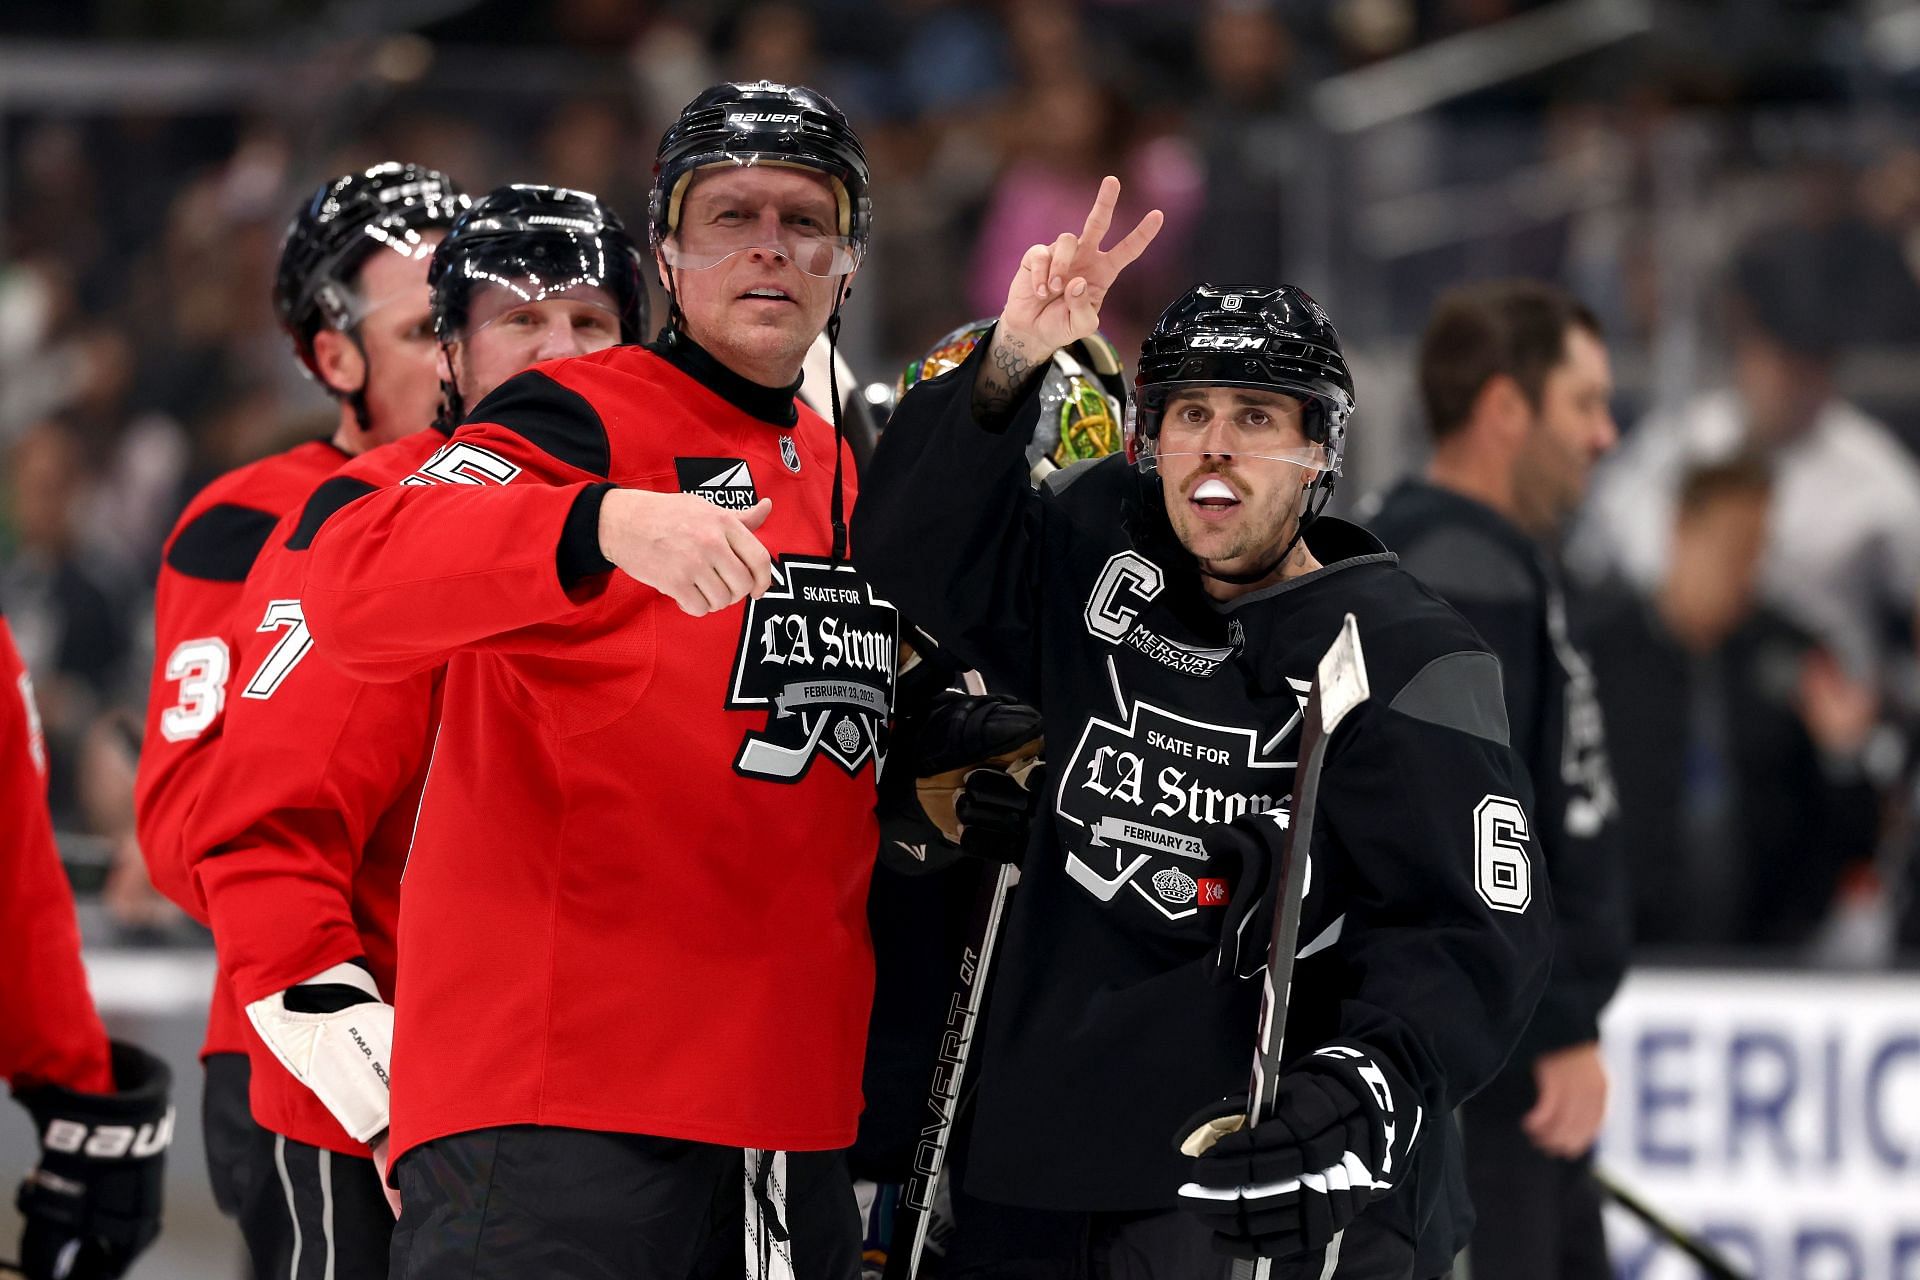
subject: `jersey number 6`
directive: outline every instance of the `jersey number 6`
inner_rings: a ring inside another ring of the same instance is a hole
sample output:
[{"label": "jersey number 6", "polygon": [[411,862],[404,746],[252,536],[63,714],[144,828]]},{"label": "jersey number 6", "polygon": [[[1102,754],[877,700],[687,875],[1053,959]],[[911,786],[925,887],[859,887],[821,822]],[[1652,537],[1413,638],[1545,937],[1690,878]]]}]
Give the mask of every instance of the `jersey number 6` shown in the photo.
[{"label": "jersey number 6", "polygon": [[1475,807],[1475,879],[1477,892],[1491,909],[1522,914],[1531,902],[1531,867],[1527,854],[1529,832],[1527,816],[1522,806],[1510,798],[1489,794]]}]

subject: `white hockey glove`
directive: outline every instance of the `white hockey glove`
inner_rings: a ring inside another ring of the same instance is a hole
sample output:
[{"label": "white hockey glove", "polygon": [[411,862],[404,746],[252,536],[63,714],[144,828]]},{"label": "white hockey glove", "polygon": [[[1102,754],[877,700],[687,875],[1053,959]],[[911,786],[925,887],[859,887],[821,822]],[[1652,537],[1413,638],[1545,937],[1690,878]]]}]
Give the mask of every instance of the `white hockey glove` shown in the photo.
[{"label": "white hockey glove", "polygon": [[394,1009],[382,1001],[372,975],[355,963],[341,963],[291,988],[247,1005],[248,1018],[276,1058],[315,1095],[355,1141],[370,1143],[388,1129],[389,1081]]},{"label": "white hockey glove", "polygon": [[1292,1066],[1279,1083],[1278,1113],[1252,1129],[1243,1126],[1247,1098],[1229,1099],[1195,1113],[1175,1137],[1183,1154],[1194,1156],[1193,1181],[1179,1188],[1180,1203],[1212,1228],[1217,1248],[1240,1258],[1288,1258],[1323,1248],[1377,1196],[1386,1193],[1402,1176],[1421,1125],[1422,1109],[1414,1092],[1380,1056],[1360,1046],[1332,1044]]}]

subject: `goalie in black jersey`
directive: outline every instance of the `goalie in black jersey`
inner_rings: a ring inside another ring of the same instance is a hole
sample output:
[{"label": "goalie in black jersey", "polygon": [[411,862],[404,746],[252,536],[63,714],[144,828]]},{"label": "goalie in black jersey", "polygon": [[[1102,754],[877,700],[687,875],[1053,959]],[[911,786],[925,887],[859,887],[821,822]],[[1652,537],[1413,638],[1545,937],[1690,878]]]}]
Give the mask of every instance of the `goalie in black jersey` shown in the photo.
[{"label": "goalie in black jersey", "polygon": [[[902,400],[871,463],[853,525],[856,557],[879,589],[989,683],[1041,709],[1050,762],[979,1043],[980,1083],[959,1173],[949,1277],[1224,1276],[1222,1252],[1279,1259],[1276,1277],[1423,1280],[1446,1275],[1470,1225],[1450,1112],[1499,1068],[1525,1023],[1547,972],[1550,908],[1532,837],[1528,775],[1510,746],[1496,661],[1467,624],[1357,527],[1319,515],[1336,477],[1354,390],[1334,329],[1321,307],[1297,288],[1194,288],[1167,309],[1140,353],[1126,454],[1072,465],[1032,488],[1026,447],[1040,409],[1037,386],[1052,352],[1094,332],[1105,291],[1158,230],[1157,214],[1103,251],[1119,183],[1106,180],[1083,229],[1025,255],[996,328],[957,369],[917,385]],[[1346,616],[1355,617],[1373,694],[1333,731],[1320,780],[1277,1118],[1209,1142],[1244,1105],[1264,954],[1262,886],[1281,848],[1306,689]]]}]

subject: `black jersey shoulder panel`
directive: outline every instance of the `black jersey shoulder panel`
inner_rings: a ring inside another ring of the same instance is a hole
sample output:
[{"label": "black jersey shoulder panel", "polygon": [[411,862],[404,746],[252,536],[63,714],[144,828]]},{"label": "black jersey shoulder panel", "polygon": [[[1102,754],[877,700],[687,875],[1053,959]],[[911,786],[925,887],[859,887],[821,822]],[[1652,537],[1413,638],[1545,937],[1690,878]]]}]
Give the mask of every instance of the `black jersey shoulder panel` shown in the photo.
[{"label": "black jersey shoulder panel", "polygon": [[295,529],[286,542],[288,550],[306,551],[321,527],[330,516],[353,501],[373,491],[376,486],[354,477],[336,476],[325,481],[310,495]]},{"label": "black jersey shoulder panel", "polygon": [[279,518],[266,510],[229,503],[217,503],[208,507],[179,531],[166,553],[166,564],[175,571],[197,579],[220,582],[243,582]]},{"label": "black jersey shoulder panel", "polygon": [[611,472],[611,443],[602,417],[586,397],[543,371],[529,370],[509,379],[474,407],[467,420],[471,423],[497,423],[563,463],[605,480]]}]

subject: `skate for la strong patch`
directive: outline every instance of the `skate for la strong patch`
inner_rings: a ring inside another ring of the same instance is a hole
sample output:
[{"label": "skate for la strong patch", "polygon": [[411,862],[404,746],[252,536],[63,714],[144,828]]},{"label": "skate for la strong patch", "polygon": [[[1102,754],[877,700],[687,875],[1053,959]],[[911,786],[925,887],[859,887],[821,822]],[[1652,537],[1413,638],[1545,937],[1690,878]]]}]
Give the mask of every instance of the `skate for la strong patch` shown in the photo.
[{"label": "skate for la strong patch", "polygon": [[871,758],[877,774],[885,759],[887,727],[892,713],[899,648],[899,614],[889,602],[875,598],[866,581],[850,566],[783,555],[775,567],[773,588],[747,604],[727,706],[729,710],[767,709],[765,729],[748,732],[733,765],[739,774],[779,782],[798,782],[822,754],[853,775]]},{"label": "skate for la strong patch", "polygon": [[1205,907],[1225,905],[1224,884],[1210,874],[1200,835],[1204,828],[1248,813],[1284,808],[1291,785],[1293,761],[1268,757],[1252,728],[1211,724],[1179,716],[1144,701],[1136,701],[1127,724],[1091,718],[1061,775],[1055,802],[1069,879],[1106,907],[1147,922],[1187,920]]}]

